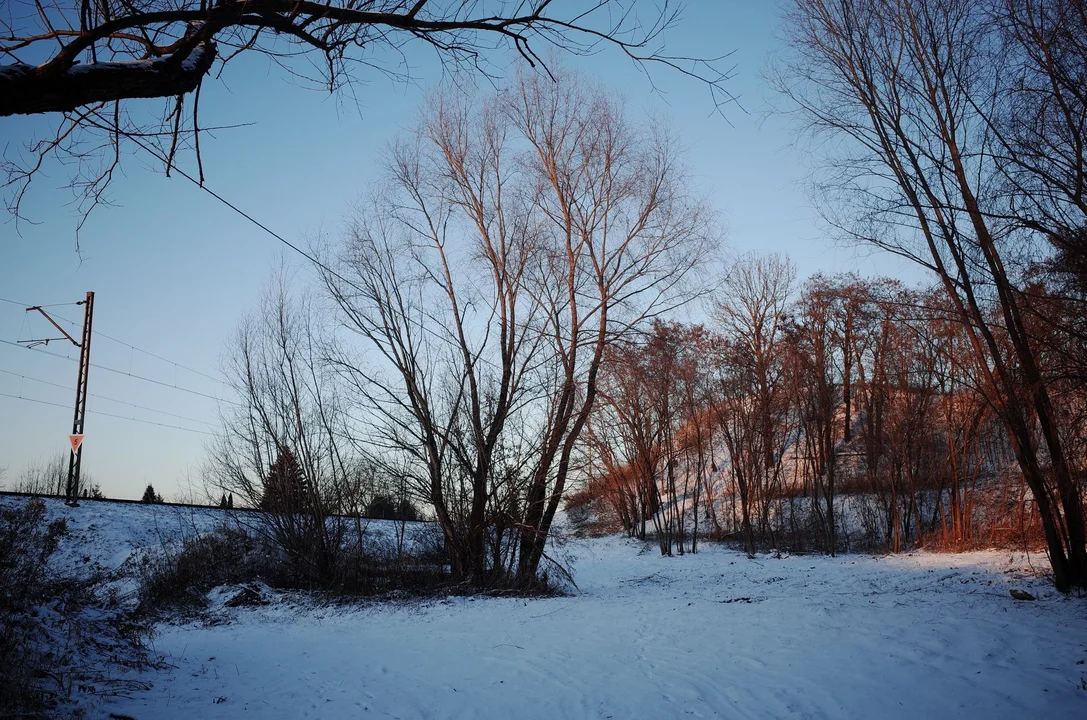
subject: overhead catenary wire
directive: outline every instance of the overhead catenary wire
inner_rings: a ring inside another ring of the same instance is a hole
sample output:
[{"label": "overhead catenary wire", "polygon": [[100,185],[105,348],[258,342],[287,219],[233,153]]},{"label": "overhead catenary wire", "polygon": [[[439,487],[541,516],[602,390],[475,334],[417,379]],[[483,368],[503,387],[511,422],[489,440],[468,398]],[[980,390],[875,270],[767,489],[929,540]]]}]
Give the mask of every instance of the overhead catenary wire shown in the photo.
[{"label": "overhead catenary wire", "polygon": [[[117,374],[175,390],[237,407],[242,407],[240,403],[222,398],[206,393],[167,382],[91,362],[90,367],[100,370]],[[75,362],[76,360],[68,356],[35,347],[29,348],[16,342],[0,339],[0,344],[8,345]]]},{"label": "overhead catenary wire", "polygon": [[[173,170],[245,219],[264,231],[280,242],[334,277],[352,286],[356,284],[321,262],[314,256],[289,241],[175,165]],[[222,399],[208,394],[123,371],[91,363],[94,368],[123,375],[183,392],[243,408],[242,404]],[[214,433],[133,418],[93,410],[94,414],[212,436]],[[215,378],[101,333],[93,333],[158,359],[224,384],[222,380]],[[0,392],[0,396],[68,409],[65,405]],[[148,153],[161,160],[166,161],[153,149],[136,138],[129,138]],[[26,348],[33,351],[72,361],[70,357],[35,348]],[[13,342],[0,339],[0,343],[22,348],[26,346]],[[26,308],[30,306],[8,299],[1,299],[5,302]],[[38,305],[43,308],[76,303],[61,303],[53,305]],[[58,318],[74,326],[73,321],[62,318]]]},{"label": "overhead catenary wire", "polygon": [[[166,157],[136,137],[128,137],[132,142],[157,159],[170,164],[171,170],[187,180],[233,211],[330,275],[352,287],[359,288],[355,283],[321,261],[317,257],[294,244],[213,190],[200,180],[196,179],[176,165],[172,165]],[[225,400],[203,393],[147,378],[91,363],[92,367],[128,376],[229,404],[243,408],[242,404]],[[152,356],[198,374],[210,377],[200,372],[135,347],[129,344],[101,333],[94,333]],[[3,301],[18,305],[16,301],[6,299]],[[9,341],[0,341],[7,344],[18,345]],[[226,382],[215,378],[210,378],[224,384]],[[31,348],[36,351],[43,352],[37,348]],[[64,320],[73,325],[72,321]]]},{"label": "overhead catenary wire", "polygon": [[127,347],[135,351],[175,366],[175,367],[227,386],[226,381],[222,379],[184,365],[170,359],[146,350],[98,331],[93,331],[93,334]]},{"label": "overhead catenary wire", "polygon": [[239,215],[330,275],[356,289],[360,289],[357,284],[322,262],[317,257],[294,244],[210,188],[206,183],[193,177],[172,162],[160,152],[134,136],[126,138],[160,161],[166,163],[171,173],[176,173]]},{"label": "overhead catenary wire", "polygon": [[[209,426],[213,425],[207,421],[162,410],[114,398],[96,393],[91,393],[89,397],[120,404],[139,409]],[[72,387],[59,383],[57,383],[25,375],[0,368],[0,373],[18,377],[22,379],[70,391]]]},{"label": "overhead catenary wire", "polygon": [[[358,287],[353,282],[279,234],[214,191],[204,183],[196,179],[177,166],[173,166],[172,170],[186,179],[224,205],[315,265],[339,280],[353,287]],[[242,404],[222,399],[208,394],[123,371],[91,363],[90,367],[115,373],[238,407],[244,407]],[[211,377],[191,369],[101,333],[95,333],[126,346],[201,375]],[[161,161],[168,161],[151,147],[134,137],[129,137],[135,144]],[[73,361],[70,357],[35,348],[27,348],[34,351]],[[21,399],[62,407],[66,406],[28,398]],[[20,347],[26,347],[17,343],[0,339],[0,343]],[[201,431],[184,428],[175,428],[208,435],[214,434]],[[137,421],[167,427],[174,427],[148,421]],[[23,304],[4,298],[5,302],[17,305]],[[60,318],[70,324],[75,325],[73,321]],[[111,416],[107,413],[97,412],[97,414]],[[131,419],[121,416],[112,416],[124,419]],[[0,392],[2,396],[15,397],[5,394]],[[215,378],[210,378],[216,381],[226,383]]]},{"label": "overhead catenary wire", "polygon": [[[46,308],[80,304],[76,301],[48,304],[34,305],[37,307]],[[23,307],[24,309],[31,306],[33,304],[28,304],[5,298],[0,298],[0,302],[3,302]],[[65,322],[73,322],[67,320]]]},{"label": "overhead catenary wire", "polygon": [[[184,431],[209,436],[215,436],[215,433],[197,429],[178,426],[147,420],[95,410],[88,410],[88,414],[102,416],[144,424]],[[70,406],[65,404],[57,403],[23,396],[0,392],[0,397],[6,397],[64,409],[70,411]]]},{"label": "overhead catenary wire", "polygon": [[[176,361],[144,349],[95,329],[91,331],[92,335],[106,339],[181,369],[221,384],[228,384],[223,379],[185,365]],[[52,313],[53,318],[66,323],[74,327],[78,327],[77,322]],[[26,308],[30,305],[5,298],[0,298],[1,301]],[[44,308],[76,303],[58,303],[56,304],[35,306]]]}]

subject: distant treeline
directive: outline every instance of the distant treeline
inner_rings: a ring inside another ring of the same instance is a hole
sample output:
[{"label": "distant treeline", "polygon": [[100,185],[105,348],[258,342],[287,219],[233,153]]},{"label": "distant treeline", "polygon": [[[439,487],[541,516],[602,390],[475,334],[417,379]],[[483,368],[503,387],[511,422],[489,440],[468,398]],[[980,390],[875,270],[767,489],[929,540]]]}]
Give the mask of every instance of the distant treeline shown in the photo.
[{"label": "distant treeline", "polygon": [[[740,540],[750,553],[761,547],[832,551],[861,547],[895,552],[919,546],[955,548],[1044,542],[1034,496],[1019,469],[1009,435],[983,379],[987,369],[972,350],[969,335],[943,292],[913,290],[894,280],[815,276],[796,289],[792,264],[777,256],[750,256],[735,263],[715,301],[712,326],[657,322],[646,336],[611,347],[600,370],[600,399],[588,424],[588,484],[570,500],[570,508],[591,508],[600,529],[623,529],[639,537],[656,536],[664,554],[696,548],[698,533]],[[1083,446],[1084,387],[1072,378],[1061,379],[1067,357],[1053,353],[1050,371],[1064,401],[1054,416],[1070,446]],[[1056,299],[1039,293],[1035,313],[1061,317]],[[1084,459],[1079,453],[1069,458],[1081,473]]]},{"label": "distant treeline", "polygon": [[[163,501],[154,504],[172,507],[212,510],[225,510],[218,504],[201,504]],[[43,497],[63,500],[65,496],[61,494],[51,493],[40,493],[9,491],[0,491],[0,497]],[[80,502],[86,501],[143,505],[149,504],[141,500],[98,497],[81,497]],[[371,520],[390,519],[382,515],[370,515],[359,513],[339,516],[336,517],[357,518]],[[229,512],[258,513],[267,512],[261,508],[243,507],[229,508]],[[395,518],[399,521],[428,523],[433,521],[428,519],[408,518]]]}]

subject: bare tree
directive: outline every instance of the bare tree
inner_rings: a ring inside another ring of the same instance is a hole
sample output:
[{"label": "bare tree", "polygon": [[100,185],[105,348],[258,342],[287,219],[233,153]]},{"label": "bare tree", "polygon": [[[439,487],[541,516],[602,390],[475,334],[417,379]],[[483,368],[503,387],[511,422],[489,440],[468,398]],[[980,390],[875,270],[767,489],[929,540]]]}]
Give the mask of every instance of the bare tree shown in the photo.
[{"label": "bare tree", "polygon": [[[645,540],[645,521],[651,517],[662,555],[685,552],[688,511],[693,514],[693,526],[697,534],[699,507],[709,461],[709,446],[712,430],[699,415],[707,404],[705,362],[707,344],[703,327],[655,321],[647,337],[615,346],[606,353],[599,380],[599,399],[590,422],[593,428],[589,439],[598,458],[596,470],[607,480],[596,486],[602,499],[613,504],[628,530]],[[697,541],[692,536],[692,552]]]},{"label": "bare tree", "polygon": [[1087,7],[1078,0],[991,0],[990,12],[1000,40],[996,45],[1006,77],[999,89],[1001,100],[976,108],[990,128],[997,163],[1005,183],[1003,190],[1016,223],[1049,237],[1058,249],[1071,249],[1082,261],[1087,255],[1082,237],[1076,242],[1076,234],[1083,229],[1087,215],[1087,143],[1083,137],[1087,117]]},{"label": "bare tree", "polygon": [[518,91],[507,95],[507,108],[514,125],[528,143],[536,190],[533,206],[547,229],[540,245],[536,293],[542,305],[547,349],[558,362],[548,393],[547,419],[540,451],[528,483],[519,568],[522,579],[536,574],[552,522],[564,492],[579,439],[595,403],[600,364],[608,344],[649,320],[688,302],[705,291],[700,276],[718,241],[713,216],[689,191],[671,139],[658,127],[646,132],[629,122],[616,99],[573,78],[553,84],[536,75],[522,78]]},{"label": "bare tree", "polygon": [[[796,304],[796,317],[791,339],[794,398],[801,426],[804,445],[803,478],[812,480],[813,513],[823,538],[823,548],[832,555],[836,552],[838,527],[835,505],[838,447],[840,440],[849,440],[851,428],[851,392],[849,379],[852,375],[852,350],[836,353],[837,338],[850,338],[845,347],[851,346],[852,317],[840,324],[839,284],[820,275],[809,280]],[[836,421],[839,406],[837,388],[839,376],[841,380],[844,422],[839,425]],[[840,363],[842,370],[841,376],[835,370]],[[836,427],[843,427],[842,435],[837,432]]]},{"label": "bare tree", "polygon": [[761,531],[773,534],[769,517],[772,499],[780,494],[782,479],[782,462],[790,431],[784,342],[787,311],[796,271],[789,260],[775,255],[764,256],[749,255],[738,260],[729,271],[715,305],[715,317],[730,347],[724,356],[721,378],[722,388],[729,387],[730,391],[722,395],[723,403],[719,411],[724,420],[724,431],[734,475],[738,483],[744,522],[745,545],[750,554],[755,550],[751,513],[758,511]]},{"label": "bare tree", "polygon": [[348,328],[377,354],[368,363],[346,352],[335,358],[373,422],[371,442],[385,450],[384,462],[398,465],[433,505],[453,554],[454,574],[480,584],[501,575],[501,567],[483,551],[499,524],[515,517],[516,537],[507,559],[519,583],[535,584],[550,528],[571,471],[578,465],[578,441],[595,400],[598,368],[608,344],[655,314],[691,296],[685,284],[715,241],[703,207],[687,195],[668,142],[629,123],[612,97],[566,75],[556,82],[525,75],[511,90],[483,100],[440,97],[429,106],[417,134],[392,148],[388,185],[353,228],[336,268],[323,276]]},{"label": "bare tree", "polygon": [[586,426],[584,441],[588,451],[586,469],[585,487],[570,497],[570,501],[589,506],[588,511],[595,514],[605,529],[611,529],[610,522],[613,518],[629,536],[645,539],[645,522],[648,515],[647,503],[656,496],[646,492],[641,475],[628,459],[636,452],[620,416],[612,414],[615,409],[609,398],[611,394],[606,387],[608,379],[606,368],[602,375],[601,401],[597,404]]},{"label": "bare tree", "polygon": [[[254,516],[258,531],[264,532],[284,552],[304,583],[318,584],[331,582],[344,568],[338,565],[350,525],[344,514],[361,511],[362,496],[356,462],[344,448],[345,418],[338,401],[336,384],[323,365],[320,344],[314,330],[314,310],[308,299],[291,299],[286,278],[281,272],[267,291],[259,310],[242,323],[226,361],[226,370],[241,402],[225,411],[223,434],[211,445],[208,478],[215,491],[236,494],[246,505],[266,510],[262,516]],[[356,540],[361,543],[362,527],[355,519]]]},{"label": "bare tree", "polygon": [[[342,312],[343,324],[376,351],[383,362],[363,364],[341,351],[333,362],[347,377],[373,424],[372,444],[384,450],[381,461],[414,480],[417,490],[432,504],[450,547],[454,575],[482,584],[488,580],[485,548],[490,524],[487,512],[497,474],[496,461],[507,420],[526,401],[526,375],[533,366],[540,343],[531,331],[536,305],[526,291],[529,252],[536,231],[508,169],[507,129],[493,101],[477,114],[468,102],[441,96],[432,103],[414,139],[397,144],[390,154],[388,187],[359,218],[341,251],[336,272],[324,271],[325,284]],[[464,274],[466,263],[473,263],[485,273],[482,279]]]},{"label": "bare tree", "polygon": [[[1003,147],[1013,156],[1030,161],[1000,129],[998,108],[1015,96],[1006,83],[1016,84],[1023,75],[1002,71],[1008,59],[1023,56],[994,19],[993,5],[962,0],[796,0],[788,23],[794,56],[778,83],[817,130],[836,137],[822,188],[848,216],[831,220],[847,234],[909,258],[934,272],[952,302],[985,376],[986,395],[1003,419],[1022,472],[1033,493],[1043,525],[1057,588],[1087,585],[1087,538],[1081,494],[1073,475],[1039,351],[1025,320],[1021,269],[1031,254],[1041,252],[1040,235],[1020,232],[1023,216],[1003,188],[1009,175],[990,148]],[[1065,7],[1064,3],[1009,2],[1005,6],[1018,10]],[[1057,187],[1046,174],[1034,174],[1050,191]],[[1059,82],[1044,91],[1056,99]]]},{"label": "bare tree", "polygon": [[662,528],[660,516],[662,467],[670,462],[671,449],[666,446],[664,420],[658,410],[671,402],[672,387],[649,387],[660,379],[651,365],[645,345],[632,341],[614,346],[604,355],[598,380],[598,401],[589,422],[593,428],[589,435],[606,483],[599,489],[616,508],[631,534],[646,540],[646,522],[652,518],[663,555],[672,553],[671,522]]}]

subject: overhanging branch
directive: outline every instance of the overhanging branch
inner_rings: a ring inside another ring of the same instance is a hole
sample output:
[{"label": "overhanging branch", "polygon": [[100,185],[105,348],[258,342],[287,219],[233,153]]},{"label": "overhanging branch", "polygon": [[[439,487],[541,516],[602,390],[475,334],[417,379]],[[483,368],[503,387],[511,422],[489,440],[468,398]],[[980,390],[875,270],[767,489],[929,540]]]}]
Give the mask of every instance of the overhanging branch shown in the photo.
[{"label": "overhanging branch", "polygon": [[0,67],[0,116],[71,111],[83,105],[133,98],[151,98],[183,95],[196,89],[216,58],[216,46],[212,43],[199,44],[182,60],[175,56],[116,62],[102,62],[85,65],[75,65],[65,71],[57,73],[43,73],[35,66],[20,64]]}]

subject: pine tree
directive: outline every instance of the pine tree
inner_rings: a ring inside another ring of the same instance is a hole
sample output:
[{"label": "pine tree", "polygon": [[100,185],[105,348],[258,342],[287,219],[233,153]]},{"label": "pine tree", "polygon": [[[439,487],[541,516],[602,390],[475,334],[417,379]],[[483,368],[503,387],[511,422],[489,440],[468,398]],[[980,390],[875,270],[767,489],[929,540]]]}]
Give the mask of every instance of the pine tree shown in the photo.
[{"label": "pine tree", "polygon": [[225,509],[228,507],[227,502],[227,495],[224,493],[222,496],[219,506],[221,509]]},{"label": "pine tree", "polygon": [[297,512],[301,510],[307,495],[307,486],[301,469],[292,452],[288,448],[282,447],[275,461],[269,469],[260,504],[261,509],[271,512]]},{"label": "pine tree", "polygon": [[228,496],[227,501],[227,505],[228,509],[233,509],[234,505],[233,496],[231,492]]},{"label": "pine tree", "polygon": [[146,488],[142,498],[141,502],[150,504],[161,503],[163,502],[163,498],[155,492],[153,487],[150,483]]}]

